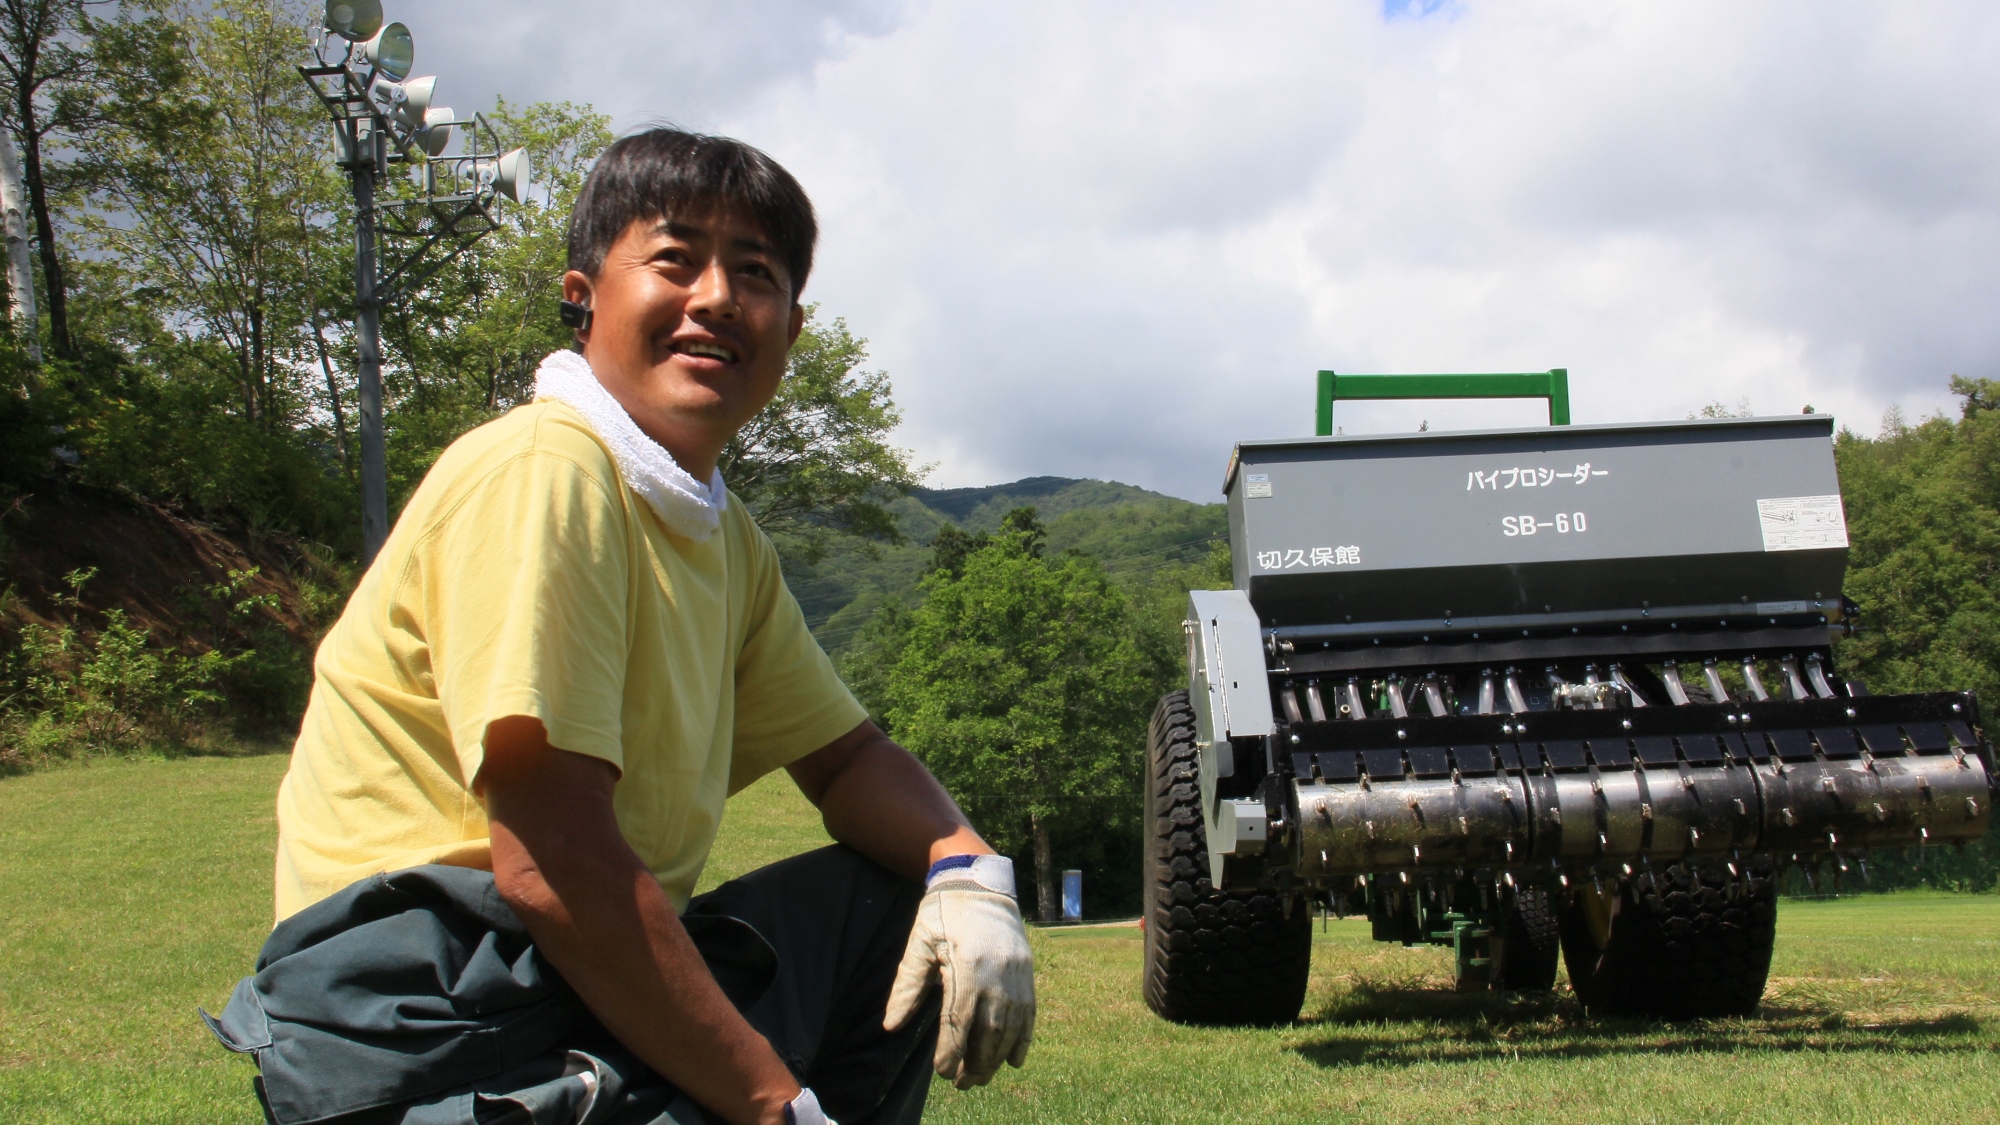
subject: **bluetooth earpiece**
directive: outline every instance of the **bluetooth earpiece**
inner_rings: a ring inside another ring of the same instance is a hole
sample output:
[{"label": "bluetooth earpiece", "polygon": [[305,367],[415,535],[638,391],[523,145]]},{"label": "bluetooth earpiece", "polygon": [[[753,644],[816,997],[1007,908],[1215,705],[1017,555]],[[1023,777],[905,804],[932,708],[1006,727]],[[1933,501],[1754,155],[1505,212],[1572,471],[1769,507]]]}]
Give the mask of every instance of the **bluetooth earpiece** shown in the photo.
[{"label": "bluetooth earpiece", "polygon": [[590,327],[592,319],[592,310],[585,305],[565,299],[559,302],[559,317],[562,324],[575,330],[585,330]]}]

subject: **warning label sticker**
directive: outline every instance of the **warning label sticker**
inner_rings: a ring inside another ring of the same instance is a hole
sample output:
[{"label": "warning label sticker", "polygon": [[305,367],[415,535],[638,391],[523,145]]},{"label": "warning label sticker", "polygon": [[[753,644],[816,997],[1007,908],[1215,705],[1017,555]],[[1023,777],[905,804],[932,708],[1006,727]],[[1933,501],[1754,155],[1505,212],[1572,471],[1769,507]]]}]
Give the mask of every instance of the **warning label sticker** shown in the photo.
[{"label": "warning label sticker", "polygon": [[1849,545],[1840,496],[1832,495],[1761,499],[1757,501],[1764,550],[1768,552],[1780,551],[1843,548]]}]

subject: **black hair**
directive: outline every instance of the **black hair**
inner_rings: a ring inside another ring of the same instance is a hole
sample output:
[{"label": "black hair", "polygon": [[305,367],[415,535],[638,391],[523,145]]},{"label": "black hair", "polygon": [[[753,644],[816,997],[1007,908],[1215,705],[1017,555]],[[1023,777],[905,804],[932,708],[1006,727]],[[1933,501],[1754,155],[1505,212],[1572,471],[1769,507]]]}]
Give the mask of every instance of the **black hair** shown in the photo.
[{"label": "black hair", "polygon": [[818,228],[811,201],[793,176],[764,152],[737,140],[658,127],[618,139],[596,162],[578,196],[568,225],[567,268],[595,277],[612,245],[635,222],[732,210],[748,215],[770,242],[790,275],[794,300],[802,290],[811,266]]}]

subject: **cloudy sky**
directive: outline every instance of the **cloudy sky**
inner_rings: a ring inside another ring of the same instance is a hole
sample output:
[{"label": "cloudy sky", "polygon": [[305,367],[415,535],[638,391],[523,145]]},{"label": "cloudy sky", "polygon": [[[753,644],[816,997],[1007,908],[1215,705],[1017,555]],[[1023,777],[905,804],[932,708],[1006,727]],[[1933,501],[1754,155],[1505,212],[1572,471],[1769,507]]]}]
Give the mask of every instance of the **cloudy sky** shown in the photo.
[{"label": "cloudy sky", "polygon": [[[389,0],[418,38],[418,70],[441,73],[440,101],[571,99],[608,111],[621,131],[661,120],[746,138],[781,159],[813,192],[825,231],[809,296],[867,338],[907,417],[900,435],[945,487],[1052,474],[1116,479],[1196,499],[1214,499],[1232,440],[1310,433],[1314,373],[1570,369],[1576,422],[1678,418],[1712,401],[1792,414],[1808,403],[1869,434],[1892,405],[1914,418],[1951,405],[1948,376],[2000,374],[2000,4],[1922,0],[1607,2],[1603,0],[1152,0],[979,3],[882,0]],[[1341,407],[1347,432],[1535,423],[1533,404],[1426,404]]]}]

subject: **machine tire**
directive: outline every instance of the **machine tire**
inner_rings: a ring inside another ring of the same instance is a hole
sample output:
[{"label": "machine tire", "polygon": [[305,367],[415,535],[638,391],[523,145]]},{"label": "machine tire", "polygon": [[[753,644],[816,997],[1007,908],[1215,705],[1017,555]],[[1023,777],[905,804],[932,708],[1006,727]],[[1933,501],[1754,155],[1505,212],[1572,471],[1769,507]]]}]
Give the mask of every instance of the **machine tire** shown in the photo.
[{"label": "machine tire", "polygon": [[1509,991],[1549,991],[1555,983],[1561,946],[1558,914],[1547,890],[1539,887],[1519,887],[1512,896],[1505,913],[1504,950],[1500,968],[1500,988]]},{"label": "machine tire", "polygon": [[1775,932],[1777,881],[1770,861],[1757,861],[1747,868],[1742,885],[1722,867],[1675,864],[1654,875],[1640,874],[1622,881],[1607,939],[1600,945],[1581,903],[1573,899],[1561,913],[1561,944],[1574,991],[1588,1014],[1680,1019],[1751,1015],[1758,1007],[1768,976]]},{"label": "machine tire", "polygon": [[1143,994],[1155,1014],[1179,1023],[1217,1025],[1271,1025],[1294,1021],[1303,1005],[1309,972],[1312,939],[1311,914],[1301,902],[1286,916],[1284,896],[1274,890],[1220,893],[1211,884],[1197,773],[1195,718],[1185,690],[1163,697],[1151,722],[1147,761],[1147,831]]}]

